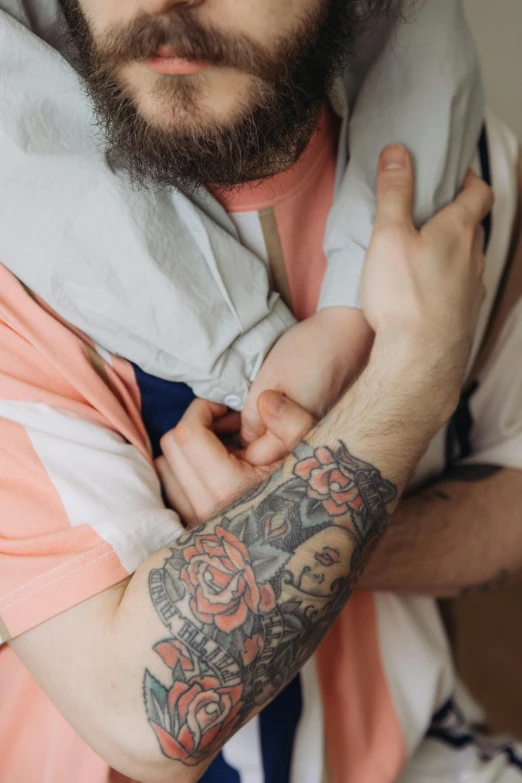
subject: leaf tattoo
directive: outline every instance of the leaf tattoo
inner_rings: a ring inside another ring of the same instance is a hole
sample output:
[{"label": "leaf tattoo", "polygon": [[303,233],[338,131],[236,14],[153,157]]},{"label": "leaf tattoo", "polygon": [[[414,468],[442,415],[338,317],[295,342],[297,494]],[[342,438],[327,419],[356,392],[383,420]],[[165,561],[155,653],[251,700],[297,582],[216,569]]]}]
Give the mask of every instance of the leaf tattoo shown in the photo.
[{"label": "leaf tattoo", "polygon": [[374,466],[353,456],[342,441],[334,448],[323,446],[315,449],[303,442],[295,450],[291,472],[286,465],[255,491],[233,504],[224,515],[179,538],[162,567],[151,571],[148,586],[153,603],[170,635],[153,647],[171,673],[171,681],[164,685],[146,669],[143,684],[145,711],[165,756],[191,766],[211,757],[256,710],[265,705],[291,680],[315,650],[341,611],[389,521],[388,505],[396,498],[397,490]]}]

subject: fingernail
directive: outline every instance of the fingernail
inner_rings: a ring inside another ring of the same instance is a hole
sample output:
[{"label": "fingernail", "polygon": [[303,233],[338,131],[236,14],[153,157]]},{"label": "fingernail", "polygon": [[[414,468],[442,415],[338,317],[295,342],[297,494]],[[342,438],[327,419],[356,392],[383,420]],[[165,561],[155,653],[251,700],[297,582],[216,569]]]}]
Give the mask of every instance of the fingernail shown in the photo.
[{"label": "fingernail", "polygon": [[408,158],[406,149],[400,145],[392,145],[385,148],[381,156],[380,163],[380,169],[384,171],[395,170],[406,168]]},{"label": "fingernail", "polygon": [[287,399],[282,395],[276,392],[270,392],[265,395],[264,404],[267,412],[277,418],[281,416],[288,403]]}]

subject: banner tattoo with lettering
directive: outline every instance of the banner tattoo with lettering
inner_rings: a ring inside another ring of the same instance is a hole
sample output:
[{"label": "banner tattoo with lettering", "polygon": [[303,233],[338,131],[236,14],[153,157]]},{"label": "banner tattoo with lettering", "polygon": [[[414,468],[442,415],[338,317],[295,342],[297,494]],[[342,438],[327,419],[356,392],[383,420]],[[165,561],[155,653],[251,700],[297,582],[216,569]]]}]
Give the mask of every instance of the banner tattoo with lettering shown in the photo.
[{"label": "banner tattoo with lettering", "polygon": [[168,634],[153,647],[172,675],[168,684],[146,670],[143,687],[147,717],[166,756],[192,766],[212,756],[237,729],[287,685],[318,646],[348,598],[367,559],[387,524],[387,505],[395,498],[396,490],[375,467],[354,457],[341,442],[337,448],[322,447],[313,449],[303,442],[296,450],[291,469],[279,469],[259,490],[227,509],[225,514],[178,538],[163,566],[149,572],[149,594]]}]

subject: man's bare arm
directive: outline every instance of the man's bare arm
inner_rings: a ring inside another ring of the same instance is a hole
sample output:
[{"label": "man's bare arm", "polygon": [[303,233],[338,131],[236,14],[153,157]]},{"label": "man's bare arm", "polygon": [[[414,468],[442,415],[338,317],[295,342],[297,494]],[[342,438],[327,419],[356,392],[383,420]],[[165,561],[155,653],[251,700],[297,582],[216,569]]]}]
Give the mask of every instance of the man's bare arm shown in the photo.
[{"label": "man's bare arm", "polygon": [[[411,224],[412,173],[410,160],[396,150],[392,167],[385,155],[378,187],[380,201],[374,250],[370,249],[366,265],[366,315],[377,336],[370,361],[363,375],[334,411],[269,480],[226,511],[148,559],[130,580],[89,600],[30,631],[10,643],[72,725],[103,758],[126,775],[149,783],[196,783],[225,740],[272,698],[306,661],[334,621],[383,530],[412,469],[430,439],[454,409],[482,293],[481,277],[483,262],[476,228],[492,203],[487,187],[471,179],[458,202],[417,233]],[[211,479],[204,451],[192,456],[201,483]]]},{"label": "man's bare arm", "polygon": [[[88,601],[24,635],[12,644],[66,717],[102,756],[123,772],[144,781],[197,781],[221,745],[285,686],[313,653],[347,600],[376,542],[381,536],[410,471],[450,407],[443,389],[428,415],[421,400],[432,387],[436,369],[421,366],[416,357],[391,366],[377,346],[367,371],[330,419],[313,433],[269,480],[219,516],[177,540],[170,548],[156,554],[124,585]],[[409,374],[408,392],[401,391],[401,378]],[[411,413],[422,410],[422,420]],[[388,390],[380,400],[378,389]]]},{"label": "man's bare arm", "polygon": [[522,568],[522,471],[487,465],[458,468],[434,484],[405,499],[397,510],[390,525],[361,580],[361,586],[369,589],[433,595],[439,597],[450,597],[475,589],[485,589],[517,578]]}]

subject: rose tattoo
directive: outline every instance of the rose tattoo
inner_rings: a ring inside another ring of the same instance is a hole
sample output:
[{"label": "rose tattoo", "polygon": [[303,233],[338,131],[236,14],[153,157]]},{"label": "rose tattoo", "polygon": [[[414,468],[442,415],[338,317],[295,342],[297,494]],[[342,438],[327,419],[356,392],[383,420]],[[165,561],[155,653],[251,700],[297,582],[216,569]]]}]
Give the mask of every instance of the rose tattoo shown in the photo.
[{"label": "rose tattoo", "polygon": [[215,754],[229,737],[292,679],[320,643],[350,595],[389,518],[387,506],[396,496],[396,488],[382,477],[377,468],[351,455],[343,443],[313,449],[304,442],[295,450],[292,462],[272,475],[259,489],[229,508],[224,515],[179,538],[162,567],[149,572],[150,596],[170,635],[154,647],[172,677],[168,687],[147,670],[144,679],[144,698],[148,720],[156,735],[162,752],[169,758],[193,766]]},{"label": "rose tattoo", "polygon": [[[195,673],[191,656],[184,644],[167,641],[154,647],[169,667],[173,669],[173,683],[169,691],[149,674],[145,681],[146,699],[150,705],[150,712],[155,712],[154,719],[149,715],[149,719],[165,755],[174,760],[179,760],[193,766],[206,757],[210,746],[220,744],[228,735],[238,721],[242,705],[241,698],[243,687],[239,685],[230,687],[222,686],[218,678],[213,676],[200,676]],[[178,663],[182,664],[180,671]]]},{"label": "rose tattoo", "polygon": [[192,597],[191,608],[195,616],[204,623],[214,623],[221,631],[228,633],[242,626],[247,619],[249,611],[257,614],[271,611],[275,605],[275,596],[272,587],[267,584],[258,584],[252,568],[248,551],[242,542],[228,531],[221,527],[217,527],[214,534],[196,535],[194,545],[184,549],[184,556],[187,562],[180,575]]}]

